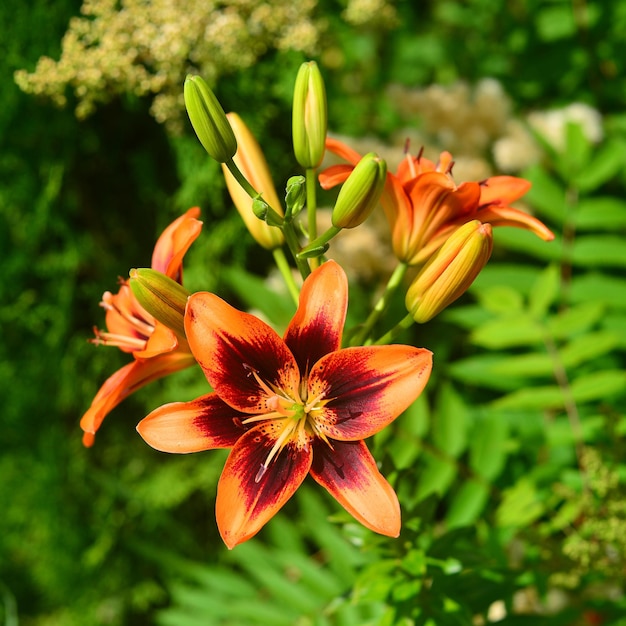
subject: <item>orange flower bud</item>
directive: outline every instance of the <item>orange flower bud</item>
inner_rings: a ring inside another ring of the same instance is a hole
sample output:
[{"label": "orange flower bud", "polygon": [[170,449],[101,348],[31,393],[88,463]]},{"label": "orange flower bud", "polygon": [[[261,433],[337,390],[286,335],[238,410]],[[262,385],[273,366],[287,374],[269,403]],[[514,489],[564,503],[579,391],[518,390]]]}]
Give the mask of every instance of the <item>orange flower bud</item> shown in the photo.
[{"label": "orange flower bud", "polygon": [[458,228],[433,255],[423,267],[407,291],[405,302],[409,312],[416,322],[421,323],[427,322],[458,298],[468,289],[489,259],[492,249],[492,230],[490,224],[484,224],[477,220],[473,220]]},{"label": "orange flower bud", "polygon": [[[234,132],[238,145],[237,151],[233,158],[235,164],[254,189],[261,195],[263,201],[282,216],[282,208],[272,180],[268,165],[260,146],[241,118],[236,113],[228,113],[227,117]],[[258,218],[253,211],[253,200],[235,178],[227,167],[223,163],[222,168],[229,193],[247,228],[257,242],[266,249],[273,249],[281,246],[284,240],[280,229],[269,225],[264,221]]]}]

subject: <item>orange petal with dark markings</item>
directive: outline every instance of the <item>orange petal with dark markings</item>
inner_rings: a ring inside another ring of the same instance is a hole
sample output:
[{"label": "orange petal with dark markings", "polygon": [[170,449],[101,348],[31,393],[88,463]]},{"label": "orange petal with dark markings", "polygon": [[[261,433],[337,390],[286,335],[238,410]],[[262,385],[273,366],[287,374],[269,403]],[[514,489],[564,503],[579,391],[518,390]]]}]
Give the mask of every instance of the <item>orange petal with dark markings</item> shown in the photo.
[{"label": "orange petal with dark markings", "polygon": [[348,284],[346,275],[341,266],[331,260],[314,270],[304,282],[300,295],[299,306],[286,331],[284,341],[295,357],[302,375],[305,376],[311,366],[326,354],[340,349],[343,328],[345,321],[348,302]]},{"label": "orange petal with dark markings", "polygon": [[253,315],[239,311],[217,296],[206,292],[198,292],[189,297],[185,317],[185,332],[192,352],[201,366],[211,386],[226,403],[239,411],[258,414],[266,412],[267,390],[262,388],[259,381],[286,390],[297,390],[300,378],[297,363],[284,342],[273,329]]},{"label": "orange petal with dark markings", "polygon": [[242,436],[229,455],[218,485],[216,505],[216,517],[219,530],[223,540],[228,547],[232,548],[252,537],[273,517],[295,492],[309,472],[312,459],[312,448],[309,444],[301,448],[292,442],[284,447],[269,464],[265,472],[260,471],[281,432],[281,420],[275,420],[256,426]]},{"label": "orange petal with dark markings", "polygon": [[214,392],[189,402],[177,402],[164,405],[153,411],[138,424],[137,429],[142,438],[152,447],[163,452],[176,453],[189,453],[219,448],[231,448],[245,431],[241,423],[246,416],[224,403]]},{"label": "orange petal with dark markings", "polygon": [[396,537],[400,534],[401,523],[400,506],[394,490],[378,470],[375,461],[364,442],[333,442],[333,449],[322,443],[315,444],[311,475],[317,482],[326,488],[351,515],[369,529],[387,536]]},{"label": "orange petal with dark markings", "polygon": [[329,426],[325,432],[330,438],[345,441],[354,441],[366,438],[376,433],[389,424],[411,405],[420,394],[428,381],[432,366],[432,353],[428,350],[402,345],[387,345],[347,348],[324,356],[312,369],[308,384],[308,399],[324,394],[328,401],[322,409],[322,421]]}]

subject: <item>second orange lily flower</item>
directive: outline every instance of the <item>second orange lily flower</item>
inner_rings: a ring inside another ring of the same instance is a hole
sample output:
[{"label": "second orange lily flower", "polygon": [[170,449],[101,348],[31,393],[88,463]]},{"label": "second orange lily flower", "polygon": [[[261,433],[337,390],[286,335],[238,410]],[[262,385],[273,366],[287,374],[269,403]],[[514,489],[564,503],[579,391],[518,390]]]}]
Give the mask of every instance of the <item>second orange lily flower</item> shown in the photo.
[{"label": "second orange lily flower", "polygon": [[[495,226],[513,226],[529,230],[545,241],[553,240],[554,235],[542,222],[522,211],[512,208],[510,204],[524,195],[530,187],[530,183],[523,179],[510,176],[494,176],[480,182],[466,182],[456,185],[451,174],[453,162],[450,153],[443,151],[437,164],[421,156],[407,155],[398,168],[396,174],[388,173],[381,202],[391,228],[393,249],[397,259],[409,265],[422,264],[435,252],[458,227],[474,219]],[[329,137],[326,144],[328,150],[344,159],[349,163],[328,167],[319,177],[321,186],[327,189],[344,182],[355,165],[361,158],[359,154],[341,141]]]},{"label": "second orange lily flower", "polygon": [[[117,295],[107,291],[103,296],[101,304],[106,311],[106,331],[95,330],[96,338],[91,341],[97,345],[114,346],[133,355],[133,361],[120,369],[107,379],[95,396],[90,407],[81,419],[80,425],[84,432],[83,442],[86,447],[93,445],[96,433],[107,414],[123,400],[143,386],[162,377],[193,365],[195,361],[185,338],[179,336],[143,309],[132,292],[128,280],[121,282]],[[152,268],[182,284],[182,264],[184,255],[200,233],[203,224],[198,219],[201,209],[194,207],[170,224],[163,232],[156,243],[152,258]]]}]

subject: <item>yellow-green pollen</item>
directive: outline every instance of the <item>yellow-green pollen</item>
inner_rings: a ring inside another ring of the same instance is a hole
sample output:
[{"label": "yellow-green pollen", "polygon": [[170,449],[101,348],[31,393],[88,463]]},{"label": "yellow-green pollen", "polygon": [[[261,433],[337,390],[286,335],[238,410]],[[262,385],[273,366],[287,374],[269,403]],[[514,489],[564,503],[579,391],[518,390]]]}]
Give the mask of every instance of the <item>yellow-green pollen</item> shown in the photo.
[{"label": "yellow-green pollen", "polygon": [[266,413],[255,415],[242,421],[244,425],[256,422],[271,420],[280,422],[280,431],[265,461],[260,467],[255,478],[255,482],[260,482],[271,462],[282,450],[289,443],[294,443],[301,448],[307,447],[312,438],[319,437],[330,446],[326,433],[328,429],[326,415],[323,408],[329,399],[325,399],[326,391],[322,390],[312,398],[308,398],[308,391],[307,378],[303,376],[298,387],[287,391],[282,389],[271,383],[267,383],[260,378],[256,370],[248,368],[260,386],[267,394],[265,405],[270,410]]}]

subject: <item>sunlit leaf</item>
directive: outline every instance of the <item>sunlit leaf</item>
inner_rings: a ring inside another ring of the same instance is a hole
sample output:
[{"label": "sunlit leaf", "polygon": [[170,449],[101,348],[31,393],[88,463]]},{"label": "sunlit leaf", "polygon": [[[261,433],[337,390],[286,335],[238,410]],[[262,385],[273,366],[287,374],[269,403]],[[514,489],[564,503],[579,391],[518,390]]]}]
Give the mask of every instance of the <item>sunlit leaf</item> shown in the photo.
[{"label": "sunlit leaf", "polygon": [[600,266],[615,267],[626,267],[626,249],[623,238],[613,235],[586,235],[578,237],[574,243],[573,252],[573,261],[576,265],[588,267],[596,267]]},{"label": "sunlit leaf", "polygon": [[551,306],[556,300],[558,295],[560,283],[560,276],[559,267],[555,264],[551,264],[539,274],[529,294],[529,313],[536,319],[542,319],[546,314]]},{"label": "sunlit leaf", "polygon": [[608,196],[606,197],[600,197],[582,198],[579,202],[575,215],[576,231],[603,230],[615,231],[613,230],[626,227],[626,201],[620,198]]},{"label": "sunlit leaf", "polygon": [[467,408],[461,396],[451,384],[447,383],[443,385],[437,397],[436,411],[433,418],[432,431],[433,442],[437,448],[454,457],[458,456],[466,447],[468,424]]},{"label": "sunlit leaf", "polygon": [[463,483],[458,491],[454,496],[452,500],[446,517],[446,521],[449,528],[455,528],[469,525],[473,523],[478,517],[482,511],[487,501],[489,494],[489,489],[488,485],[475,479],[470,479]]},{"label": "sunlit leaf", "polygon": [[522,312],[518,314],[504,315],[495,319],[488,321],[473,331],[470,336],[471,343],[494,350],[519,346],[526,347],[542,343],[544,331],[541,325],[527,312]]},{"label": "sunlit leaf", "polygon": [[580,191],[585,192],[593,191],[608,181],[615,176],[623,169],[625,162],[626,147],[622,140],[609,140],[604,142],[593,157],[579,174],[576,178],[576,185]]},{"label": "sunlit leaf", "polygon": [[471,469],[487,481],[493,481],[502,470],[507,456],[506,442],[508,435],[508,425],[504,417],[495,413],[487,413],[476,422],[471,434],[469,460]]},{"label": "sunlit leaf", "polygon": [[602,319],[606,308],[603,303],[594,300],[584,302],[566,309],[555,315],[549,317],[547,321],[547,329],[551,336],[558,339],[562,339],[578,333],[584,332]]},{"label": "sunlit leaf", "polygon": [[496,525],[503,527],[507,527],[524,528],[541,516],[544,512],[545,508],[542,498],[538,492],[534,483],[527,477],[522,477],[511,487],[504,490],[502,494],[502,499],[496,511]]}]

